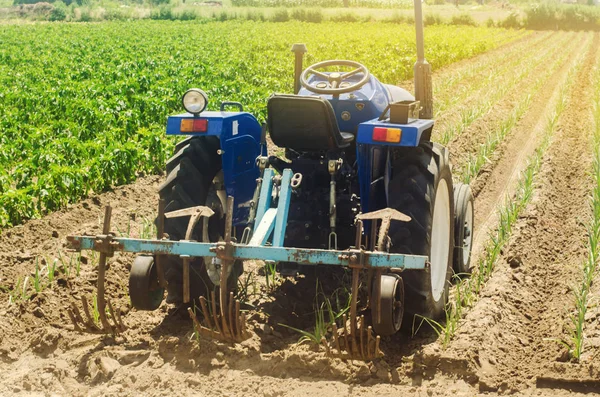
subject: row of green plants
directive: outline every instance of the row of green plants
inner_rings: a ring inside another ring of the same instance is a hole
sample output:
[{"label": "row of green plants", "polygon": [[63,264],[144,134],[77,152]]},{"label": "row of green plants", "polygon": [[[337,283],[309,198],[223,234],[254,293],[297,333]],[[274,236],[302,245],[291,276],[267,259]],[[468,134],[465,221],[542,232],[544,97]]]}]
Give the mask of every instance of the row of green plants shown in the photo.
[{"label": "row of green plants", "polygon": [[[523,93],[519,101],[513,109],[490,132],[487,136],[485,141],[480,147],[476,154],[470,154],[466,163],[458,174],[460,179],[463,183],[468,184],[478,176],[484,165],[491,162],[494,154],[501,144],[529,109],[536,92],[547,82],[550,77],[563,63],[567,57],[567,53],[563,52],[560,57],[552,57],[554,60],[550,67],[546,67],[542,75],[538,76],[533,85],[529,86],[526,92]],[[561,49],[562,45],[558,44],[558,48]]]},{"label": "row of green plants", "polygon": [[570,90],[575,77],[582,66],[582,58],[579,58],[560,88],[559,96],[554,109],[546,121],[542,141],[535,151],[528,159],[528,164],[518,177],[516,192],[511,198],[507,197],[499,212],[499,218],[497,227],[491,234],[482,256],[476,263],[472,276],[467,278],[460,274],[455,275],[456,285],[454,291],[454,298],[446,308],[445,321],[440,322],[427,318],[422,318],[416,325],[415,333],[423,323],[429,324],[437,334],[443,346],[447,347],[458,329],[460,322],[468,308],[473,306],[486,282],[491,276],[496,265],[502,254],[503,249],[508,242],[520,215],[530,202],[534,193],[536,178],[541,168],[544,155],[550,144],[558,125],[558,121],[566,106]]},{"label": "row of green plants", "polygon": [[[0,143],[0,227],[18,224],[25,220],[55,210],[90,194],[133,181],[139,175],[161,171],[173,147],[173,139],[166,137],[164,131],[167,116],[181,111],[181,94],[191,87],[202,87],[209,95],[209,109],[216,109],[224,99],[243,102],[245,109],[264,121],[266,100],[274,92],[292,92],[293,65],[290,47],[293,42],[306,42],[308,49],[306,64],[326,59],[346,58],[360,60],[383,82],[398,83],[411,77],[415,51],[414,34],[412,28],[388,24],[331,24],[325,31],[320,25],[288,22],[283,30],[279,24],[240,21],[200,24],[188,22],[160,23],[146,21],[137,23],[6,25],[0,29]],[[434,69],[479,54],[520,36],[517,32],[484,28],[433,26],[427,30],[428,57]],[[369,45],[365,45],[362,37],[370,37]]]},{"label": "row of green plants", "polygon": [[35,268],[32,274],[17,278],[17,279],[11,287],[5,286],[0,288],[4,289],[8,294],[8,305],[13,304],[28,300],[33,296],[52,286],[59,276],[67,279],[79,276],[81,268],[81,256],[77,253],[72,253],[64,256],[60,251],[57,256],[51,260],[47,257],[40,258],[36,256]]},{"label": "row of green plants", "polygon": [[[441,116],[450,108],[462,102],[474,92],[488,85],[495,79],[516,68],[533,55],[529,49],[534,47],[538,52],[540,48],[550,44],[548,40],[553,33],[548,32],[533,36],[530,32],[524,30],[519,32],[525,39],[509,47],[505,52],[491,56],[484,56],[460,69],[453,70],[451,75],[434,79],[433,86],[433,94],[435,99],[434,118],[437,119]],[[529,54],[524,57],[519,56],[524,53]],[[500,62],[507,59],[507,62]],[[498,63],[503,64],[498,67]]]},{"label": "row of green plants", "polygon": [[579,361],[585,347],[586,314],[591,305],[591,298],[590,291],[592,286],[598,279],[600,260],[600,88],[600,68],[596,67],[593,82],[593,117],[594,123],[592,139],[593,157],[591,175],[593,183],[590,198],[591,217],[586,221],[587,233],[587,246],[588,254],[582,264],[582,275],[581,284],[573,289],[575,308],[575,314],[571,315],[569,339],[563,342],[569,350],[570,355],[572,359]]},{"label": "row of green plants", "polygon": [[[81,271],[81,265],[85,259],[86,264],[91,265],[97,263],[100,255],[95,251],[88,251],[89,258],[83,259],[80,253],[58,251],[56,255],[52,259],[47,256],[36,257],[34,269],[30,274],[23,276],[17,278],[11,286],[0,286],[1,289],[8,293],[10,304],[28,300],[35,295],[52,286],[54,281],[61,277],[68,280],[79,276]],[[127,223],[122,230],[116,225],[117,236],[128,238],[132,237],[146,239],[156,237],[156,227],[153,221],[145,217],[137,218],[137,222],[129,217]],[[95,297],[94,297],[92,306],[95,307]]]},{"label": "row of green plants", "polygon": [[[494,105],[504,98],[506,94],[516,87],[522,81],[529,76],[534,68],[552,58],[555,54],[561,50],[559,43],[550,42],[548,48],[536,52],[527,56],[524,63],[525,66],[513,69],[513,73],[506,77],[500,78],[493,78],[498,76],[500,69],[492,73],[488,81],[490,90],[483,94],[477,93],[477,102],[471,106],[464,107],[458,114],[457,118],[452,118],[447,124],[438,129],[435,135],[439,137],[438,141],[444,145],[447,144],[460,135],[473,123],[492,109]],[[517,59],[508,63],[520,64]],[[467,93],[473,94],[473,91]]]}]

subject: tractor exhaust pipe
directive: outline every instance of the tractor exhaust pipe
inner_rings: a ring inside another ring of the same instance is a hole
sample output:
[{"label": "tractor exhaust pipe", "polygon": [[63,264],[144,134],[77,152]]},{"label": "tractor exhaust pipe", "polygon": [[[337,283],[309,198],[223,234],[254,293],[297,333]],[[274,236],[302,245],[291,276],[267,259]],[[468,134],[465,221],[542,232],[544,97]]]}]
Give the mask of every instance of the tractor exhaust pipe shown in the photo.
[{"label": "tractor exhaust pipe", "polygon": [[301,43],[297,43],[292,46],[291,52],[294,52],[295,56],[294,81],[294,94],[298,94],[301,87],[300,81],[300,77],[303,69],[303,59],[304,55],[307,51],[305,44]]},{"label": "tractor exhaust pipe", "polygon": [[433,119],[433,103],[432,84],[431,65],[425,60],[424,45],[423,20],[422,5],[421,0],[414,0],[416,32],[417,60],[414,66],[414,79],[415,99],[419,101],[421,106],[420,119]]}]

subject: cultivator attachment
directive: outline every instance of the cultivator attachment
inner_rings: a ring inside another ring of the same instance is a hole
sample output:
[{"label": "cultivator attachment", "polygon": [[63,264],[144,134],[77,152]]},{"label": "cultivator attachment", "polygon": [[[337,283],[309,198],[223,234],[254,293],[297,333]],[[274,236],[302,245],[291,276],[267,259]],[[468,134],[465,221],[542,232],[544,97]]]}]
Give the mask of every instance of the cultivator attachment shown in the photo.
[{"label": "cultivator attachment", "polygon": [[[96,239],[95,243],[100,251],[98,268],[97,289],[97,295],[95,303],[92,307],[94,315],[91,314],[87,298],[84,296],[81,297],[82,309],[85,315],[84,319],[76,303],[72,302],[70,307],[67,311],[76,331],[98,334],[118,334],[124,332],[126,328],[121,319],[120,312],[114,308],[110,300],[105,300],[105,284],[106,262],[107,257],[112,256],[112,246],[114,246],[109,235],[112,211],[111,207],[107,206],[105,210],[103,226],[103,234]],[[107,306],[112,322],[112,324],[107,317]],[[100,323],[98,326],[98,319]]]},{"label": "cultivator attachment", "polygon": [[[389,240],[387,234],[390,220],[405,221],[410,218],[396,211],[387,211],[359,215],[356,224],[356,245],[345,250],[329,249],[296,248],[283,246],[291,193],[294,178],[290,170],[284,170],[278,189],[273,189],[274,174],[267,168],[258,204],[255,229],[246,243],[236,243],[232,235],[234,206],[233,197],[228,197],[223,241],[215,242],[191,241],[193,231],[201,217],[210,217],[213,213],[212,209],[202,206],[164,213],[164,203],[160,204],[156,239],[117,238],[109,233],[111,209],[107,206],[102,234],[97,236],[70,236],[68,240],[75,251],[92,250],[100,252],[97,304],[92,315],[86,298],[82,298],[84,318],[80,309],[74,306],[68,311],[76,330],[97,333],[119,333],[125,330],[120,314],[104,296],[106,261],[116,251],[143,253],[140,265],[145,264],[130,275],[130,295],[135,306],[142,310],[155,310],[160,304],[165,283],[161,260],[168,256],[181,257],[183,268],[183,296],[185,302],[190,302],[189,274],[193,258],[217,259],[220,275],[218,288],[207,297],[198,297],[199,310],[187,309],[197,333],[220,341],[238,343],[250,337],[245,316],[241,309],[241,304],[228,289],[228,279],[236,260],[270,260],[276,262],[293,262],[306,265],[334,265],[352,268],[352,296],[349,316],[343,316],[343,323],[338,329],[338,324],[332,325],[333,333],[329,341],[321,341],[329,355],[346,359],[371,360],[381,356],[380,337],[374,334],[387,335],[394,318],[401,318],[403,306],[403,291],[400,277],[392,273],[407,269],[424,270],[428,257],[416,255],[390,254],[387,249]],[[164,218],[190,217],[185,240],[171,241],[164,233]],[[368,293],[373,320],[368,326],[364,315],[359,316],[358,301],[361,274],[367,275]],[[371,250],[366,250],[362,244],[363,230],[363,219],[371,220]],[[276,207],[271,207],[270,203],[274,190],[278,197]],[[376,223],[380,218],[382,222],[377,240]],[[140,290],[148,294],[148,299],[144,300]],[[396,291],[400,291],[401,298],[395,299]]]},{"label": "cultivator attachment", "polygon": [[[357,316],[358,308],[359,282],[361,267],[352,267],[352,278],[350,312],[350,319],[344,314],[342,318],[342,328],[339,330],[335,321],[332,325],[332,341],[327,341],[324,337],[321,341],[328,355],[344,359],[352,359],[371,360],[379,357],[383,355],[380,349],[380,335],[375,336],[371,326],[366,326],[365,315]],[[356,223],[356,233],[355,248],[360,250],[362,245],[363,222],[359,218]]]}]

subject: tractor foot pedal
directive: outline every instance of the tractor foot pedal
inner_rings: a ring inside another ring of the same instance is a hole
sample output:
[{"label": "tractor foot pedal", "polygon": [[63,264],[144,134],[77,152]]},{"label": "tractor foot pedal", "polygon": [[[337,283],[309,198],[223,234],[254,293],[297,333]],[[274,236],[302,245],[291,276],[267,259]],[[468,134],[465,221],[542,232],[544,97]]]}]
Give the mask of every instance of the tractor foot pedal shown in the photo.
[{"label": "tractor foot pedal", "polygon": [[371,326],[366,326],[365,317],[361,316],[359,320],[348,326],[348,321],[345,314],[343,317],[343,326],[340,330],[335,323],[332,326],[332,340],[327,341],[324,337],[321,342],[325,349],[328,356],[349,360],[363,360],[368,361],[376,359],[383,356],[380,346],[380,336],[374,334]]},{"label": "tractor foot pedal", "polygon": [[217,308],[215,296],[215,292],[211,292],[211,300],[210,305],[203,296],[199,298],[201,309],[205,324],[204,326],[198,319],[192,308],[188,308],[188,312],[194,324],[194,328],[197,333],[206,337],[224,342],[239,343],[251,337],[247,329],[245,314],[240,312],[240,302],[234,299],[233,292],[230,292],[227,307],[223,307]]}]

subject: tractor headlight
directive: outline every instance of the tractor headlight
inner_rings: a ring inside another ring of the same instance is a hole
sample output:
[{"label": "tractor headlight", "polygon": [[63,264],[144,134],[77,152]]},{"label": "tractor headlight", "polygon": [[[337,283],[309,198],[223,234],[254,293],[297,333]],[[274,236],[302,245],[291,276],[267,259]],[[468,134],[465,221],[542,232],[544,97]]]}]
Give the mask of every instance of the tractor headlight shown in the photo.
[{"label": "tractor headlight", "polygon": [[194,88],[189,90],[183,95],[182,100],[183,106],[186,111],[192,114],[196,115],[202,112],[206,108],[208,100],[205,92],[199,89]]}]

